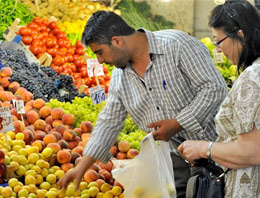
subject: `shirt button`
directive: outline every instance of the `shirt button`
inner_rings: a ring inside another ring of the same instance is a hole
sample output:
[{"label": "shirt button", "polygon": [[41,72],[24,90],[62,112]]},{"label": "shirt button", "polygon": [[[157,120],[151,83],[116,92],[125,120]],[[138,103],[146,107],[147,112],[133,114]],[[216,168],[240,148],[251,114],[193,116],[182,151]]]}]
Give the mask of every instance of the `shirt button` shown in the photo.
[{"label": "shirt button", "polygon": [[157,110],[160,110],[160,107],[158,105]]},{"label": "shirt button", "polygon": [[152,91],[152,88],[149,88],[149,91]]}]

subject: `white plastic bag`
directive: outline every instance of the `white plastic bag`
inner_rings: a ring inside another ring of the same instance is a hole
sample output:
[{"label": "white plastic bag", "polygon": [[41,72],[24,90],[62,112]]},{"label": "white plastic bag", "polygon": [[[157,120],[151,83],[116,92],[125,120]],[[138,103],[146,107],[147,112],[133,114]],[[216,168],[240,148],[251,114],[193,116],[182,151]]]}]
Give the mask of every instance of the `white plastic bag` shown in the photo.
[{"label": "white plastic bag", "polygon": [[172,163],[170,155],[170,147],[168,142],[160,141],[159,140],[157,145],[153,138],[152,133],[149,133],[143,140],[141,143],[140,152],[134,159],[120,160],[112,160],[115,166],[116,167],[112,170],[112,174],[115,179],[124,186],[124,197],[127,198],[176,198],[176,193]]}]

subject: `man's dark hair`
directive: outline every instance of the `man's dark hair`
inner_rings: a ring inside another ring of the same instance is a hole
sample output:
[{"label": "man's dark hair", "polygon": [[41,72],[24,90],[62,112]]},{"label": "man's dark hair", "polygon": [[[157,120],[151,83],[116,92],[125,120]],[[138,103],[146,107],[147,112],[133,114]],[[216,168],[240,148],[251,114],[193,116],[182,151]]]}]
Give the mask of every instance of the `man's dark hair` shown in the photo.
[{"label": "man's dark hair", "polygon": [[111,38],[114,36],[127,36],[132,34],[136,31],[131,27],[118,15],[112,12],[104,11],[98,11],[94,13],[88,21],[86,25],[81,39],[82,43],[86,46],[90,44],[91,43],[106,44],[111,45]]},{"label": "man's dark hair", "polygon": [[[214,8],[211,13],[209,20],[209,26],[213,28],[219,28],[223,30],[226,34],[226,35],[235,40],[238,40],[242,42],[242,51],[239,59],[238,66],[238,72],[240,69],[244,70],[251,65],[254,60],[260,56],[260,13],[258,9],[251,4],[246,0],[227,0],[223,5],[219,5]],[[238,30],[242,30],[245,38],[241,38],[238,34]]]}]

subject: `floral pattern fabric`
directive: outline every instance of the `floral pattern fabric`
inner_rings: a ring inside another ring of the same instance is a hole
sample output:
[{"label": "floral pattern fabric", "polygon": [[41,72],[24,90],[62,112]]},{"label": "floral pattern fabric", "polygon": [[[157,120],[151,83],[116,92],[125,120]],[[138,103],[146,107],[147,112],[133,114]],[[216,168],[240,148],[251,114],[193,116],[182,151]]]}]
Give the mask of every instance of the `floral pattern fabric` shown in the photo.
[{"label": "floral pattern fabric", "polygon": [[[244,71],[243,71],[233,86],[228,95],[222,104],[220,110],[216,116],[215,121],[217,130],[219,137],[217,141],[221,142],[225,142],[234,141],[237,137],[237,135],[251,131],[255,125],[258,130],[260,130],[260,57],[253,64]],[[225,197],[230,198],[260,198],[260,166],[255,166],[243,169],[230,170],[226,176],[225,193]]]}]

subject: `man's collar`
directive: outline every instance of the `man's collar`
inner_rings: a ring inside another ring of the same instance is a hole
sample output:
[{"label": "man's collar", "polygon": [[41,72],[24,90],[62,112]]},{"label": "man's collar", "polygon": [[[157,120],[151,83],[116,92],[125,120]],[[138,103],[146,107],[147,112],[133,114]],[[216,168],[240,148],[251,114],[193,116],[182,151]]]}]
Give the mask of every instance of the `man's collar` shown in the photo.
[{"label": "man's collar", "polygon": [[149,49],[149,53],[152,54],[164,54],[164,50],[160,44],[158,42],[154,34],[150,31],[143,29],[145,28],[140,28],[138,29],[137,30],[137,31],[145,33],[147,37],[148,41]]}]

